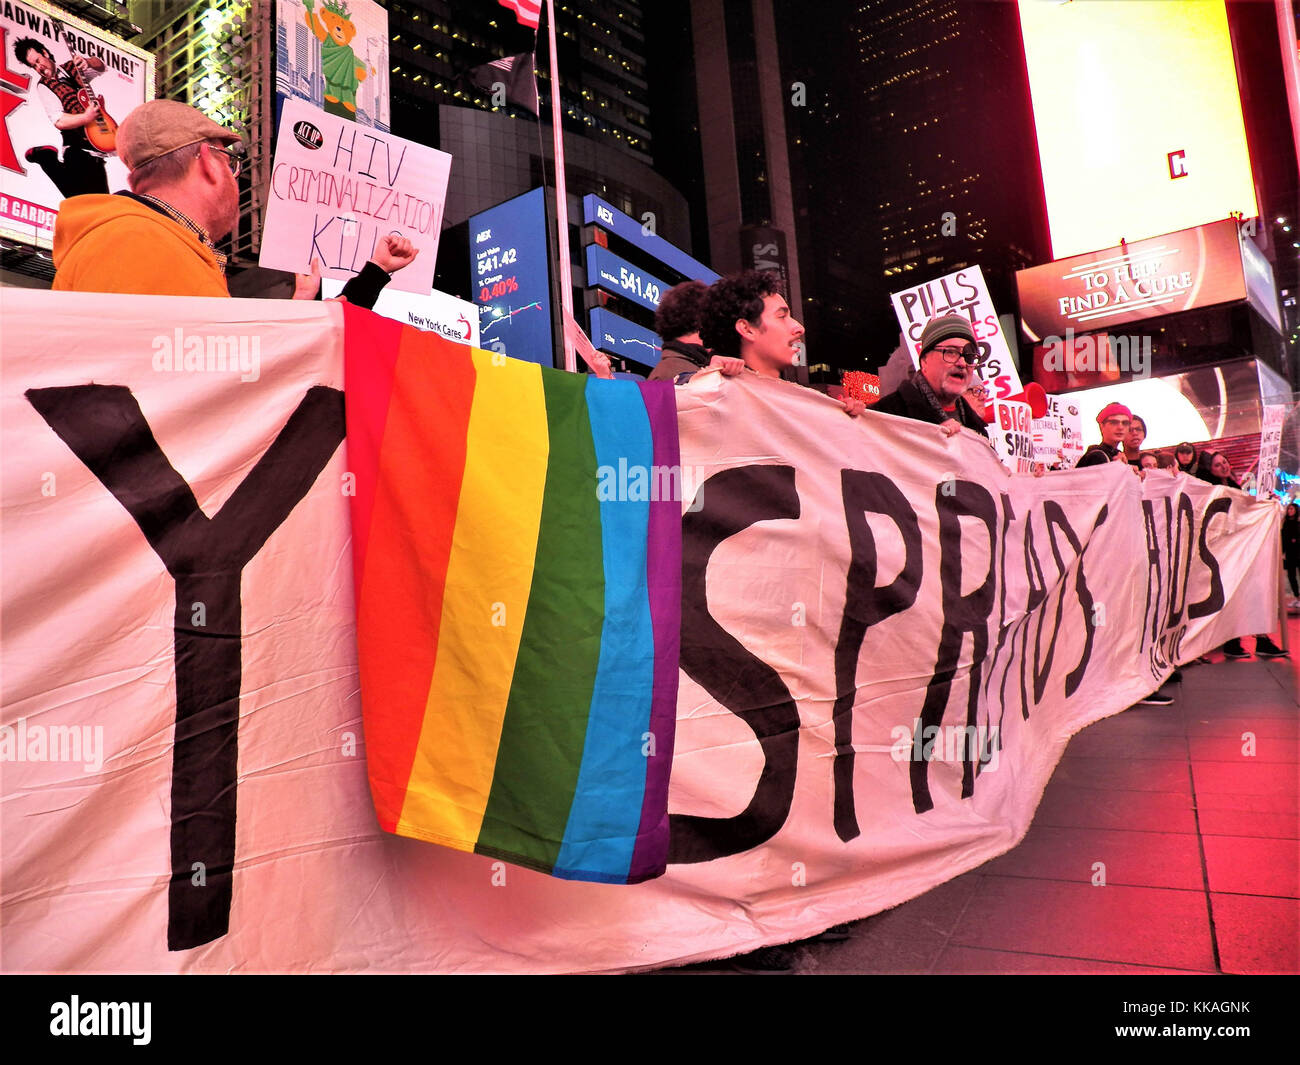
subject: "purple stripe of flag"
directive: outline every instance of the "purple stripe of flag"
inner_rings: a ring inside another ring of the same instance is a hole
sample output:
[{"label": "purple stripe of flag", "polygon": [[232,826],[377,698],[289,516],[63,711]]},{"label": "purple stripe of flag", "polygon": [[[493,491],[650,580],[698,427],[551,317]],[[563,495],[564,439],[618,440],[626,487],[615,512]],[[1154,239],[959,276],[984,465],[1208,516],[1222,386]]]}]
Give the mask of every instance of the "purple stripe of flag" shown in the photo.
[{"label": "purple stripe of flag", "polygon": [[[637,842],[628,873],[628,883],[635,883],[662,874],[668,847],[667,792],[673,753],[679,669],[681,590],[681,539],[682,501],[677,499],[651,501],[648,525],[647,580],[655,656],[650,728],[656,745],[654,758],[647,758],[647,775]],[[680,467],[674,385],[667,381],[640,383],[654,443],[654,464],[662,469]]]}]

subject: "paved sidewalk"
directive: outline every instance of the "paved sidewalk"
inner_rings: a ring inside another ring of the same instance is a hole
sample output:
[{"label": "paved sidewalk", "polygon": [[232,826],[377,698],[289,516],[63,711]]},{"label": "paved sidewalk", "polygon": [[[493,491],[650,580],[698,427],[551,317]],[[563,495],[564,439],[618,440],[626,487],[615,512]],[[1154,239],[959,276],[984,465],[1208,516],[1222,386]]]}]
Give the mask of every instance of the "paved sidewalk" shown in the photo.
[{"label": "paved sidewalk", "polygon": [[[849,941],[798,945],[798,974],[1153,973],[1300,973],[1300,713],[1296,666],[1290,659],[1228,661],[1215,653],[1212,663],[1185,667],[1173,707],[1137,707],[1090,726],[1074,737],[1050,782],[1026,839],[1013,851],[893,909],[855,923]],[[681,973],[732,972],[728,962],[710,962],[672,970]],[[1300,620],[1291,618],[1291,650],[1300,655]],[[1105,886],[1092,885],[1097,862],[1104,863]]]}]

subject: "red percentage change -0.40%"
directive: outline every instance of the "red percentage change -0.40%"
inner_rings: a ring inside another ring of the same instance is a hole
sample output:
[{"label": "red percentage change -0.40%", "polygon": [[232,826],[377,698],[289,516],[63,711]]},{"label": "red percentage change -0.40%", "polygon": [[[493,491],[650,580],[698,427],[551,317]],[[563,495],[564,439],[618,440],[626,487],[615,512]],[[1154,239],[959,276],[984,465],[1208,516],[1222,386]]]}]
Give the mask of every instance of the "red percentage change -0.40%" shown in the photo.
[{"label": "red percentage change -0.40%", "polygon": [[518,285],[516,276],[511,276],[489,286],[483,286],[480,291],[480,300],[485,301],[496,298],[518,291]]}]

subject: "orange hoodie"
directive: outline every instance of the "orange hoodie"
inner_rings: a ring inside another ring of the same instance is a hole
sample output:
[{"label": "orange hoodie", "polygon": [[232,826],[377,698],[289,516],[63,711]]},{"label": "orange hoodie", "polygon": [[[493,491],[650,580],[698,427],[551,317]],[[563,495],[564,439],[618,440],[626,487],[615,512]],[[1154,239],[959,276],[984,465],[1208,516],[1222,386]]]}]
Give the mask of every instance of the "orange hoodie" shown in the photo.
[{"label": "orange hoodie", "polygon": [[55,224],[53,255],[57,271],[52,287],[56,290],[165,295],[229,297],[226,281],[214,255],[193,232],[170,218],[124,195],[88,194],[63,200]]}]

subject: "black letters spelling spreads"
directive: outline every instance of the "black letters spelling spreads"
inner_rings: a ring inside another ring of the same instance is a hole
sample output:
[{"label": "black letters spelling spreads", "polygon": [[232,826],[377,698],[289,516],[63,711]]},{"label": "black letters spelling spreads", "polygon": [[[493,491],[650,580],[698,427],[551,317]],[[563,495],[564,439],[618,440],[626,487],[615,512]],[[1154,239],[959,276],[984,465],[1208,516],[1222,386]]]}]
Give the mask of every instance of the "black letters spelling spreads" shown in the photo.
[{"label": "black letters spelling spreads", "polygon": [[[997,514],[992,495],[981,486],[965,480],[940,484],[936,489],[935,503],[939,521],[940,563],[943,620],[935,669],[927,687],[918,725],[923,738],[940,726],[958,665],[964,633],[973,633],[973,647],[967,710],[967,730],[963,750],[963,798],[973,793],[973,753],[971,740],[976,723],[981,671],[988,647],[987,623],[994,605]],[[989,563],[982,584],[968,595],[962,596],[962,545],[961,516],[975,517],[984,523],[989,539]],[[909,768],[914,810],[919,814],[933,808],[928,779],[928,758],[912,761]]]},{"label": "black letters spelling spreads", "polygon": [[[846,579],[845,606],[835,652],[836,700],[833,713],[836,750],[834,769],[834,827],[841,840],[848,841],[860,834],[855,808],[853,784],[854,755],[852,740],[853,707],[857,693],[856,678],[859,657],[868,628],[911,607],[917,598],[922,574],[921,534],[917,516],[901,491],[883,474],[853,470],[841,470],[842,494],[852,556]],[[895,580],[885,587],[877,588],[877,546],[865,513],[886,515],[898,529],[905,549],[905,563]]]},{"label": "black letters spelling spreads", "polygon": [[1226,497],[1221,497],[1212,501],[1204,512],[1199,539],[1199,555],[1210,574],[1210,588],[1205,599],[1188,607],[1188,619],[1197,619],[1214,613],[1222,609],[1226,601],[1217,559],[1209,549],[1207,541],[1208,533],[1213,517],[1230,509],[1231,501]]},{"label": "black letters spelling spreads", "polygon": [[[307,492],[344,437],[343,394],[336,389],[311,387],[268,450],[211,520],[200,509],[190,487],[167,460],[131,392],[126,387],[85,385],[30,390],[25,394],[39,414],[128,511],[175,581],[175,669],[177,700],[171,788],[171,864],[167,938],[169,950],[191,949],[228,932],[235,850],[238,703],[241,683],[241,571]],[[206,887],[192,886],[193,862],[205,864]],[[205,604],[205,625],[195,626],[191,614],[194,603]]]}]

